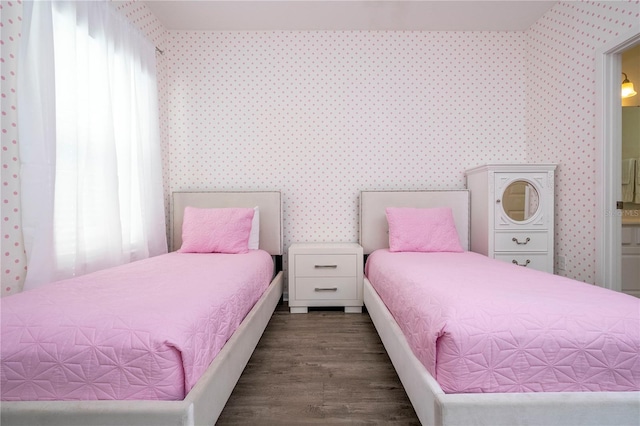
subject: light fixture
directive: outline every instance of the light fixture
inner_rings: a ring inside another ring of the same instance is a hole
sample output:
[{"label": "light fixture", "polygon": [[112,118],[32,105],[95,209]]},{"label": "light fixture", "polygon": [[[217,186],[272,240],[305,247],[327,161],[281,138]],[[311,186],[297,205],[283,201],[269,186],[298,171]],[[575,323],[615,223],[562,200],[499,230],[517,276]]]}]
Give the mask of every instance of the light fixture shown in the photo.
[{"label": "light fixture", "polygon": [[636,95],[637,93],[634,89],[633,83],[628,80],[626,73],[621,73],[624,75],[624,79],[622,83],[621,90],[621,97],[624,98],[628,98]]}]

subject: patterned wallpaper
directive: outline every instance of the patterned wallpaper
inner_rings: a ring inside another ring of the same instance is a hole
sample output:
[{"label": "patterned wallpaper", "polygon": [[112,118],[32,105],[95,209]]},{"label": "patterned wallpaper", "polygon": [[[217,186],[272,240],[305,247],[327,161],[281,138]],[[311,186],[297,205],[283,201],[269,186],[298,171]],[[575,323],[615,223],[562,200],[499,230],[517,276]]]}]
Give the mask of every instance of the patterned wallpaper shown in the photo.
[{"label": "patterned wallpaper", "polygon": [[1,68],[0,83],[1,132],[2,158],[2,169],[1,173],[2,187],[2,241],[1,245],[2,257],[2,287],[0,295],[12,294],[21,290],[23,281],[26,274],[26,262],[22,237],[20,203],[20,183],[19,178],[20,172],[17,121],[17,98],[16,89],[17,55],[20,39],[22,3],[14,1],[0,1],[0,64]]},{"label": "patterned wallpaper", "polygon": [[633,23],[640,22],[640,1],[609,2],[561,2],[550,10],[527,31],[527,160],[533,162],[551,162],[559,164],[556,176],[556,207],[555,244],[556,256],[563,255],[566,259],[566,271],[561,274],[583,281],[593,283],[595,279],[595,212],[596,194],[595,170],[597,154],[595,136],[595,50],[620,35],[631,31]]},{"label": "patterned wallpaper", "polygon": [[[462,188],[464,168],[488,162],[533,161],[558,163],[556,230],[556,250],[567,257],[566,275],[592,283],[594,278],[595,50],[639,19],[640,4],[637,0],[621,2],[561,2],[525,32],[166,32],[142,2],[120,2],[117,7],[166,53],[158,56],[166,192],[183,189],[278,189],[284,193],[285,246],[296,240],[357,241],[357,196],[360,189],[433,188]],[[15,57],[20,36],[21,1],[1,1],[0,18],[2,121],[2,296],[21,289],[25,265],[20,225],[19,168],[15,91],[16,66]]]},{"label": "patterned wallpaper", "polygon": [[169,59],[169,101],[172,189],[280,189],[284,194],[285,248],[295,241],[357,241],[358,193],[363,189],[464,188],[464,168],[488,162],[525,161],[525,80],[526,76],[525,37],[522,32],[190,32],[170,31],[166,42]]}]

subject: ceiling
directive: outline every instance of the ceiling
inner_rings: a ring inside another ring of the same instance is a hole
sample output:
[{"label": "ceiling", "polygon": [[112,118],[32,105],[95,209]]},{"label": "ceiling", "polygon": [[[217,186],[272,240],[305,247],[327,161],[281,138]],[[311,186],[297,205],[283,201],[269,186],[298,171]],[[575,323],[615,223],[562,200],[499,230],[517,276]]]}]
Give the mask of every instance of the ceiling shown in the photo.
[{"label": "ceiling", "polygon": [[491,31],[504,30],[511,31],[526,30],[558,1],[543,0],[499,0],[495,1],[475,0],[466,1],[460,0],[392,0],[388,1],[374,0],[347,1],[341,0],[294,0],[282,1],[260,0],[146,0],[147,5],[168,30],[389,30],[454,31]]}]

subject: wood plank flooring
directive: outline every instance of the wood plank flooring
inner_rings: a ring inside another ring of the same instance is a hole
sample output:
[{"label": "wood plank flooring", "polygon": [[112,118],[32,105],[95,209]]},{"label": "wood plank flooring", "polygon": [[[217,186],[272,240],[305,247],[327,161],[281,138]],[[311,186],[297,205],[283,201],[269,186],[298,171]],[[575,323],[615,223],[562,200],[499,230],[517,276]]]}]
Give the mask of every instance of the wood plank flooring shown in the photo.
[{"label": "wood plank flooring", "polygon": [[280,305],[276,310],[219,419],[216,425],[248,425],[353,424],[416,425],[420,424],[374,327],[368,314],[346,314],[341,310],[314,310],[306,314],[290,314],[286,305]]}]

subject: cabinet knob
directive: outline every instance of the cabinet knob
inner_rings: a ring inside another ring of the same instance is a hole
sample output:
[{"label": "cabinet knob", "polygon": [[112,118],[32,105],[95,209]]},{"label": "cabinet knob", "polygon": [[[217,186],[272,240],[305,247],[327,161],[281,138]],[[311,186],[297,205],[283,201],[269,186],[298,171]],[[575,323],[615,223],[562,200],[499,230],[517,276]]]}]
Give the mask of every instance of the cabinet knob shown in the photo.
[{"label": "cabinet knob", "polygon": [[499,200],[498,198],[496,201],[497,204],[500,204],[501,202],[500,198]]},{"label": "cabinet knob", "polygon": [[519,264],[517,260],[513,259],[512,262],[513,264],[524,267],[528,266],[530,264],[530,260],[528,258],[524,264]]}]

